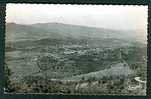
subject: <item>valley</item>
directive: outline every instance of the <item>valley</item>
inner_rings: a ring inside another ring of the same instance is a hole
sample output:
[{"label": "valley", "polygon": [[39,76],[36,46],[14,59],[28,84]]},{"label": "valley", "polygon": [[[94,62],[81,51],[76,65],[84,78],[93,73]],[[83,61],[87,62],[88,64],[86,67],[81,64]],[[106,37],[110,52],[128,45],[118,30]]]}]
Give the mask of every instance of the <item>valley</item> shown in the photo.
[{"label": "valley", "polygon": [[41,93],[64,94],[99,94],[103,95],[107,94],[116,95],[146,95],[145,87],[139,88],[135,90],[128,90],[129,86],[138,84],[134,77],[139,77],[145,81],[147,80],[147,45],[143,41],[138,38],[138,35],[131,35],[127,36],[123,34],[124,32],[119,31],[80,26],[70,25],[58,23],[40,24],[35,24],[27,26],[11,23],[6,28],[6,44],[5,55],[6,75],[8,79],[6,81],[6,92],[16,93]]}]

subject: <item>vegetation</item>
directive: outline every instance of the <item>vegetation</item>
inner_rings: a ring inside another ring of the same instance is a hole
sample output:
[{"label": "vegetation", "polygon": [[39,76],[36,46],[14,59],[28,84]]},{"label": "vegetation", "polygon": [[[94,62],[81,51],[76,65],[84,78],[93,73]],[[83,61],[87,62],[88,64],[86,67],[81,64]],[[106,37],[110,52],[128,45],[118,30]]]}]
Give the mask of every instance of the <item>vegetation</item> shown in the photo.
[{"label": "vegetation", "polygon": [[[6,80],[5,84],[6,92],[33,93],[43,93],[66,94],[102,94],[131,95],[138,95],[142,94],[142,89],[136,90],[128,90],[129,85],[137,85],[138,82],[135,82],[134,77],[140,77],[144,80],[146,80],[147,73],[147,62],[146,64],[147,56],[146,45],[139,42],[133,42],[136,40],[130,40],[126,38],[117,35],[111,31],[107,30],[104,34],[101,29],[88,28],[83,30],[83,27],[72,27],[73,31],[69,31],[72,32],[68,34],[67,29],[68,25],[58,25],[62,31],[62,33],[57,29],[56,24],[47,24],[53,26],[49,29],[47,29],[45,25],[42,29],[41,25],[27,26],[14,24],[10,24],[7,28],[7,32],[16,35],[14,39],[17,41],[7,41],[6,46],[6,56],[5,75]],[[104,38],[107,36],[103,35],[107,32],[111,32],[110,37],[112,38]],[[93,32],[100,37],[92,36],[87,35]],[[25,37],[28,35],[21,34],[23,35],[18,34],[23,32],[26,34],[30,34],[31,37]],[[46,33],[50,30],[52,33]],[[26,38],[25,42],[22,38]],[[43,36],[41,34],[44,32]],[[37,34],[35,37],[35,32]],[[25,32],[27,28],[28,30]],[[78,32],[76,36],[76,32]],[[85,33],[84,35],[81,33]]]}]

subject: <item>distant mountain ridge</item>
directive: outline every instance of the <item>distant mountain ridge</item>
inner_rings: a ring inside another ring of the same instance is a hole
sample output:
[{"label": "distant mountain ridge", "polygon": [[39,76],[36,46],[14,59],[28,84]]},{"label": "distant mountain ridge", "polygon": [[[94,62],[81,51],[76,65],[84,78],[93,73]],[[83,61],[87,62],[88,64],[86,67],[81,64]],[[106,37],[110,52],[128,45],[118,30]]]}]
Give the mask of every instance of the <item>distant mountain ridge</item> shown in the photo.
[{"label": "distant mountain ridge", "polygon": [[144,38],[141,37],[141,33],[137,33],[137,31],[121,31],[108,29],[100,28],[91,27],[76,25],[67,24],[59,23],[40,23],[28,25],[24,25],[13,23],[6,23],[6,42],[8,41],[17,42],[15,41],[30,40],[37,40],[46,38],[61,39],[73,38],[74,39],[98,39],[113,38],[133,41],[137,40],[142,41],[144,41]]}]

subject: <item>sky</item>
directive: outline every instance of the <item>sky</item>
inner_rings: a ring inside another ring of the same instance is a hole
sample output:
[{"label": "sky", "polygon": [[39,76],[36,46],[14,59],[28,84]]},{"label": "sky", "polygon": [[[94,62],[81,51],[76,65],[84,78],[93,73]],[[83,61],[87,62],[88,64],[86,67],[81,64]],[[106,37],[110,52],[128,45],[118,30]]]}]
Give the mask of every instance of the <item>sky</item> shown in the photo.
[{"label": "sky", "polygon": [[81,25],[88,26],[105,28],[114,29],[134,30],[137,29],[146,30],[147,32],[147,11],[148,7],[146,6],[136,6],[130,5],[132,6],[116,5],[79,5],[51,4],[13,4],[9,3],[11,4],[7,4],[6,9],[6,22],[13,22],[19,24],[27,24],[44,23],[48,23],[55,22],[69,24]]}]

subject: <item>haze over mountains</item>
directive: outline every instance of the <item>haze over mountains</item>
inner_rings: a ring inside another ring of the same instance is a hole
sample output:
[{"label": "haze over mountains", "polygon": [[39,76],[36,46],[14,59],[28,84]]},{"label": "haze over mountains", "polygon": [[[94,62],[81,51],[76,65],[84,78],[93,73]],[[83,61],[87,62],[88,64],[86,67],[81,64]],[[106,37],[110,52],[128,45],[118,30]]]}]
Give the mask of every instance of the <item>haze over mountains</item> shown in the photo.
[{"label": "haze over mountains", "polygon": [[[4,68],[5,78],[4,91],[7,93],[46,93],[64,95],[129,95],[146,95],[147,67],[147,6],[128,6],[88,5],[80,5],[38,4],[6,4],[6,18],[5,49],[5,59],[4,63],[5,69]],[[19,13],[19,15],[15,15]]]},{"label": "haze over mountains", "polygon": [[6,42],[12,41],[11,42],[21,41],[32,40],[32,41],[37,40],[48,38],[55,39],[78,39],[86,39],[90,40],[101,39],[111,39],[109,38],[115,39],[119,39],[131,41],[138,41],[142,43],[144,43],[146,40],[146,38],[144,34],[143,30],[135,30],[137,31],[131,30],[114,30],[101,28],[89,27],[84,26],[67,24],[59,23],[40,23],[29,25],[25,25],[13,23],[6,23]]}]

